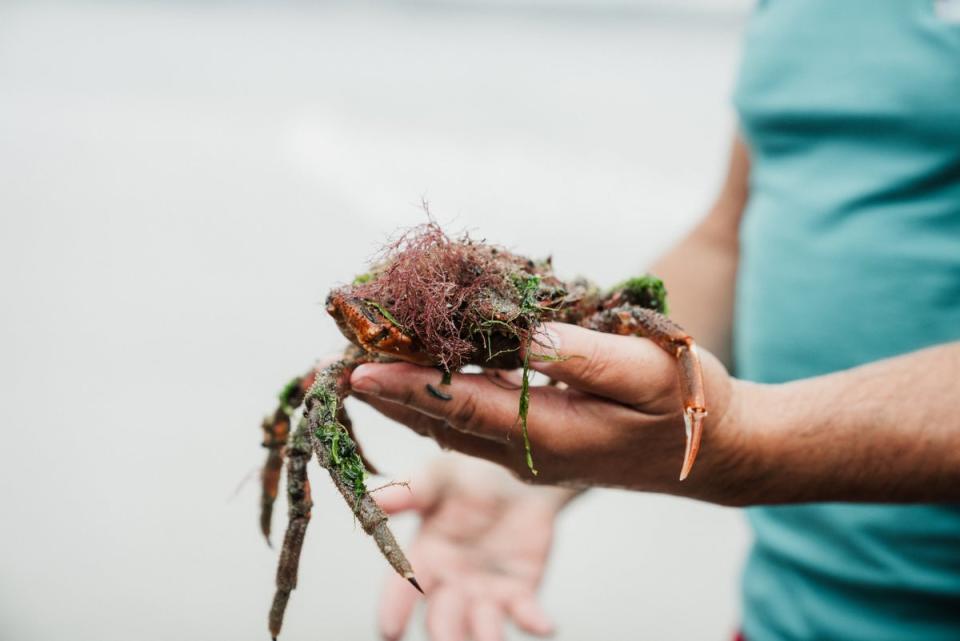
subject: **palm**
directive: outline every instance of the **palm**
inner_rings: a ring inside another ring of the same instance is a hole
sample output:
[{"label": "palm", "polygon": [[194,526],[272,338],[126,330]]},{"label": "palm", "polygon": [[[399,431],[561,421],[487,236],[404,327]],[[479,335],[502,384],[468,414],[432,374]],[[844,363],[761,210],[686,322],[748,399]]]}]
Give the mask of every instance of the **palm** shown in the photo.
[{"label": "palm", "polygon": [[[525,486],[489,464],[471,460],[457,459],[455,466],[448,460],[436,465],[419,481],[415,481],[412,494],[401,488],[391,488],[391,494],[377,497],[387,511],[416,510],[422,518],[421,527],[409,551],[412,562],[427,595],[427,628],[434,641],[457,641],[469,636],[479,641],[494,641],[502,638],[504,623],[508,617],[530,632],[544,634],[550,632],[550,625],[537,603],[535,594],[543,573],[552,540],[556,503],[544,500],[544,489]],[[386,592],[381,617],[381,625],[385,638],[399,638],[416,600],[406,581],[391,579]]]},{"label": "palm", "polygon": [[553,513],[545,509],[537,501],[516,496],[492,496],[460,481],[455,481],[452,487],[447,487],[434,509],[424,515],[420,532],[411,552],[419,561],[419,572],[430,575],[429,581],[458,586],[468,593],[487,595],[494,593],[532,593],[539,583],[552,539]]}]

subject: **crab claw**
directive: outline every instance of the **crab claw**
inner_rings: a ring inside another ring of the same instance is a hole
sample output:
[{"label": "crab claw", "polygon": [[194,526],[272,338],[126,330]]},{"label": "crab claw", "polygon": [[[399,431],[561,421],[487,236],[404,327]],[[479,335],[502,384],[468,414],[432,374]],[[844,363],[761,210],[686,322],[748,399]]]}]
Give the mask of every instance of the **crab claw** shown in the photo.
[{"label": "crab claw", "polygon": [[684,419],[686,435],[686,442],[684,458],[679,479],[681,481],[685,480],[689,475],[696,459],[700,446],[703,429],[703,422],[708,412],[701,407],[686,407],[684,411]]}]

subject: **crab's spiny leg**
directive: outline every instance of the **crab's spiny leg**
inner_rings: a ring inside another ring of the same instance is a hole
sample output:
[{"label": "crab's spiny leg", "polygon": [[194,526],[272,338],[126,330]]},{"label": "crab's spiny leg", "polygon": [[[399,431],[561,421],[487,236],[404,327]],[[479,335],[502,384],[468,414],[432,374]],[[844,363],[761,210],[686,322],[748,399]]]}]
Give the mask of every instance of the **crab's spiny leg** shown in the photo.
[{"label": "crab's spiny leg", "polygon": [[292,379],[279,394],[279,403],[273,414],[265,419],[262,425],[264,435],[263,446],[269,450],[261,475],[261,497],[260,528],[269,546],[270,540],[273,506],[277,496],[284,457],[284,451],[290,431],[292,414],[302,404],[306,391],[312,384],[316,373],[312,371],[306,375]]},{"label": "crab's spiny leg", "polygon": [[690,473],[697,456],[702,438],[703,422],[707,414],[705,405],[702,369],[694,340],[674,322],[658,312],[635,305],[625,305],[598,312],[584,321],[584,326],[610,333],[642,336],[648,338],[677,359],[679,380],[684,410],[684,418],[686,433],[686,445],[680,480],[685,480]]},{"label": "crab's spiny leg", "polygon": [[311,515],[312,501],[309,480],[307,474],[307,465],[311,457],[311,452],[306,421],[302,419],[287,448],[287,485],[289,521],[281,550],[276,579],[276,590],[269,616],[269,630],[275,641],[281,629],[285,610],[291,591],[296,588],[300,555],[305,534]]},{"label": "crab's spiny leg", "polygon": [[289,417],[285,416],[280,417],[274,416],[265,418],[262,427],[264,434],[263,446],[269,450],[261,474],[260,528],[269,546],[270,540],[273,508],[278,492],[280,477],[284,459],[284,448],[286,444],[289,432]]},{"label": "crab's spiny leg", "polygon": [[357,453],[366,469],[370,474],[379,474],[378,470],[365,455],[355,435],[352,421],[347,412],[345,405],[342,402],[338,408],[337,421],[343,426],[356,448]]},{"label": "crab's spiny leg", "polygon": [[395,539],[388,525],[388,518],[369,494],[364,483],[364,469],[355,445],[344,427],[337,422],[339,408],[349,391],[349,377],[352,370],[361,361],[350,359],[333,364],[319,373],[306,399],[306,417],[309,427],[309,434],[319,464],[328,471],[336,487],[351,508],[365,532],[372,536],[384,557],[394,570],[422,592],[407,558]]}]

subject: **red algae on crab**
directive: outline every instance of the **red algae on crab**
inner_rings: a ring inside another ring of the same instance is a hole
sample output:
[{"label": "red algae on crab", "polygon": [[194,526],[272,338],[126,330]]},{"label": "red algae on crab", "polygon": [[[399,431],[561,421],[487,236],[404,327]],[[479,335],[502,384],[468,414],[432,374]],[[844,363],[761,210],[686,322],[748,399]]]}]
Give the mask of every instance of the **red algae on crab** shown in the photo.
[{"label": "red algae on crab", "polygon": [[[477,349],[477,330],[497,317],[497,308],[517,299],[517,274],[533,267],[500,248],[471,240],[467,234],[458,239],[451,239],[436,223],[430,222],[409,230],[383,249],[368,280],[354,286],[353,294],[359,298],[376,302],[384,312],[406,332],[415,337],[442,368],[452,373],[466,364]],[[519,338],[528,338],[532,328],[520,323],[513,326]]]}]

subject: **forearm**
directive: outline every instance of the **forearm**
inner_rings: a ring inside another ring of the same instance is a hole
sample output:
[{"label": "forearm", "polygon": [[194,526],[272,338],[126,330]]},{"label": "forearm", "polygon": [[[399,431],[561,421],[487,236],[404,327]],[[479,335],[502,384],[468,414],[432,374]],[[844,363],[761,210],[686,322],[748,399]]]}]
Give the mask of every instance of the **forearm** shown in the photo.
[{"label": "forearm", "polygon": [[726,365],[730,366],[731,338],[734,292],[738,258],[736,238],[732,238],[723,230],[714,229],[709,217],[650,267],[650,271],[664,281],[667,287],[670,316],[695,338],[698,343],[713,353]]},{"label": "forearm", "polygon": [[739,249],[738,229],[748,195],[749,157],[744,143],[737,137],[733,142],[726,180],[715,202],[708,213],[688,235],[651,266],[650,271],[663,279],[667,287],[670,315],[703,346],[729,366],[734,294]]},{"label": "forearm", "polygon": [[704,443],[705,458],[697,479],[686,493],[715,502],[737,505],[792,503],[818,501],[887,502],[960,502],[960,343],[951,343],[830,375],[777,385],[758,385],[737,381],[733,403],[716,428],[717,452],[711,457],[709,443]]}]

